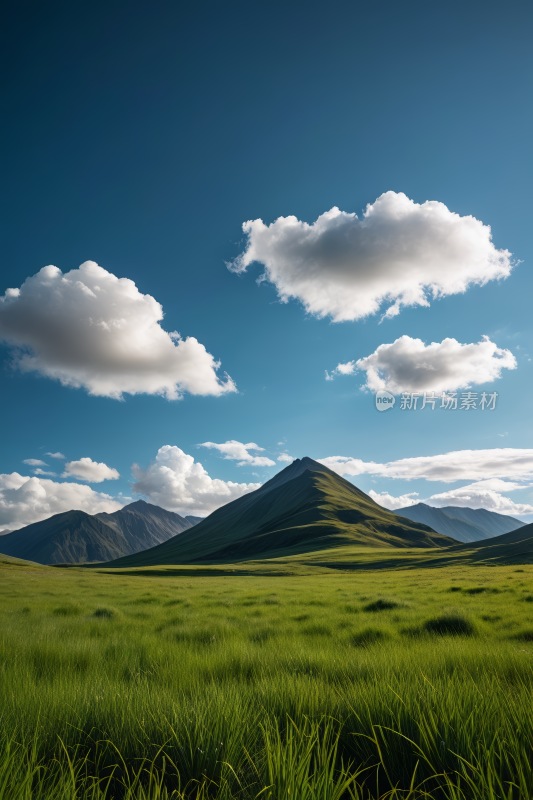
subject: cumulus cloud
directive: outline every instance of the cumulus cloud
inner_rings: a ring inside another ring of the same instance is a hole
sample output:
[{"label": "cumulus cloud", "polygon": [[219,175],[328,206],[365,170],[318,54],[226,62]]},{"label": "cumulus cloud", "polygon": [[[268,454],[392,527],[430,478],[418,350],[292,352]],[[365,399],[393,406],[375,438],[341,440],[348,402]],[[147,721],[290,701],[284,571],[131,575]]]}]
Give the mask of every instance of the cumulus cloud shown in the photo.
[{"label": "cumulus cloud", "polygon": [[116,480],[121,476],[116,469],[108,467],[104,462],[100,463],[92,461],[90,457],[84,457],[77,461],[72,461],[65,464],[65,470],[62,477],[75,477],[80,478],[89,482],[99,483],[105,480]]},{"label": "cumulus cloud", "polygon": [[339,474],[351,476],[370,474],[391,478],[408,480],[419,479],[449,483],[461,480],[479,481],[491,478],[524,478],[533,477],[533,449],[505,448],[493,448],[495,449],[454,451],[439,455],[406,458],[381,464],[343,456],[334,456],[317,460]]},{"label": "cumulus cloud", "polygon": [[516,369],[517,363],[511,351],[499,348],[485,335],[479,343],[463,344],[452,338],[446,338],[440,343],[432,343],[426,346],[423,341],[404,335],[392,343],[380,345],[375,352],[365,358],[338,365],[329,378],[334,374],[348,375],[360,370],[366,372],[366,387],[372,391],[387,390],[392,393],[413,392],[426,390],[436,392],[470,388],[474,385],[489,383],[501,377],[501,369]]},{"label": "cumulus cloud", "polygon": [[220,395],[237,390],[234,383],[227,375],[223,381],[216,374],[220,365],[194,337],[182,339],[177,332],[167,333],[160,325],[163,315],[162,307],[153,297],[140,293],[134,282],[126,278],[119,278],[89,260],[76,269],[64,274],[56,266],[47,266],[25,281],[20,289],[8,289],[4,297],[0,297],[0,338],[13,345],[13,365],[24,371],[33,371],[72,387],[84,387],[90,394],[120,399],[125,394],[155,394],[176,400],[185,392],[197,395]]},{"label": "cumulus cloud", "polygon": [[378,493],[371,489],[368,493],[373,500],[381,506],[389,510],[395,510],[399,508],[404,508],[419,503],[418,494],[415,492],[402,495],[397,497],[393,496],[386,491]]},{"label": "cumulus cloud", "polygon": [[66,460],[66,456],[59,452],[54,453],[48,452],[47,451],[46,455],[55,459],[59,459]]},{"label": "cumulus cloud", "polygon": [[481,508],[498,513],[510,515],[528,515],[533,514],[533,506],[529,504],[517,503],[501,494],[501,491],[511,491],[530,487],[500,480],[484,480],[445,492],[432,495],[428,500],[424,501],[429,505],[440,507],[451,506],[467,507],[476,509]]},{"label": "cumulus cloud", "polygon": [[89,514],[116,511],[124,505],[128,498],[118,499],[103,493],[96,492],[88,486],[74,483],[62,483],[43,478],[24,476],[17,473],[0,475],[0,528],[14,530],[35,522],[46,519],[53,515],[72,510],[82,510]]},{"label": "cumulus cloud", "polygon": [[244,444],[235,440],[230,440],[219,444],[211,442],[206,442],[199,445],[199,446],[217,450],[224,454],[225,460],[234,460],[239,462],[238,466],[250,465],[257,466],[274,466],[275,462],[267,457],[252,455],[249,450],[263,452],[265,448],[259,447],[255,442]]},{"label": "cumulus cloud", "polygon": [[41,468],[37,468],[33,470],[33,471],[35,475],[57,476],[57,473],[56,473],[52,471],[47,471],[41,469]]},{"label": "cumulus cloud", "polygon": [[308,312],[319,317],[330,316],[334,321],[355,320],[377,313],[384,304],[390,304],[384,316],[391,317],[399,313],[402,306],[429,306],[429,299],[462,293],[472,285],[484,285],[489,281],[508,277],[513,265],[510,251],[496,249],[492,242],[491,227],[470,216],[462,216],[449,210],[443,203],[431,200],[418,205],[404,194],[388,191],[367,207],[361,220],[355,213],[345,213],[335,207],[323,214],[312,224],[299,221],[295,216],[281,217],[267,227],[261,219],[245,222],[242,229],[248,237],[246,251],[227,265],[233,272],[242,273],[256,260],[265,266],[263,278],[274,284],[283,303],[294,297],[301,301]]},{"label": "cumulus cloud", "polygon": [[277,458],[277,462],[292,463],[295,459],[295,458],[285,453],[281,453]]},{"label": "cumulus cloud", "polygon": [[532,488],[530,483],[521,483],[494,478],[477,482],[455,489],[433,495],[425,499],[420,499],[417,493],[411,493],[395,497],[386,492],[377,493],[370,489],[369,495],[380,505],[390,510],[394,510],[414,505],[420,502],[430,506],[437,507],[457,506],[478,509],[483,509],[507,515],[526,515],[533,514],[533,506],[529,504],[517,503],[502,494],[502,492],[510,492],[521,489]]},{"label": "cumulus cloud", "polygon": [[47,463],[39,459],[35,459],[29,458],[31,459],[25,459],[24,458],[23,463],[30,466],[34,466],[38,467],[43,466],[48,466]]},{"label": "cumulus cloud", "polygon": [[188,514],[192,515],[205,516],[225,504],[259,488],[261,483],[237,483],[211,478],[202,465],[177,447],[168,445],[159,449],[155,461],[144,471],[135,463],[131,469],[136,480],[132,488],[135,493],[145,495],[149,501],[166,509],[184,515]]}]

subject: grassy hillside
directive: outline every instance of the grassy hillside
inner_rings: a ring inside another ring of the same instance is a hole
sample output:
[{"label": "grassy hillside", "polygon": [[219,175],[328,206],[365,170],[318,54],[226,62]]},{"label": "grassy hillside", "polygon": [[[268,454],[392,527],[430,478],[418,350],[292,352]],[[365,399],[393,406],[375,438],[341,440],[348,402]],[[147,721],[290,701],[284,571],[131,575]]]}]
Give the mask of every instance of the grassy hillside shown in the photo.
[{"label": "grassy hillside", "polygon": [[455,544],[453,540],[435,533],[431,528],[398,516],[376,504],[369,496],[335,473],[310,459],[302,459],[286,469],[258,490],[219,509],[192,529],[159,546],[133,556],[120,559],[113,563],[113,567],[126,567],[209,562],[223,563],[261,557],[268,558],[348,545],[403,547],[435,547]]},{"label": "grassy hillside", "polygon": [[[0,693],[3,699],[0,738],[0,784],[5,800],[56,800],[76,797],[97,800],[240,800],[291,798],[306,800],[529,800],[533,795],[533,658],[533,566],[495,567],[463,561],[458,549],[448,568],[428,569],[436,553],[429,549],[358,548],[382,568],[348,572],[317,566],[293,577],[212,574],[221,567],[190,566],[182,576],[171,576],[169,567],[130,575],[82,570],[0,566]],[[412,565],[391,570],[384,566],[391,556]]]}]

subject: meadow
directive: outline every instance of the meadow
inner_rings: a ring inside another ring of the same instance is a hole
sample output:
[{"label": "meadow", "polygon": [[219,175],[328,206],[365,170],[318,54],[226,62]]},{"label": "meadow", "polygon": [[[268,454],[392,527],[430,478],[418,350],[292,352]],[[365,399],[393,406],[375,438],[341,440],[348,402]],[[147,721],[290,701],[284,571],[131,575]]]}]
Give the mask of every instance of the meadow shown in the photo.
[{"label": "meadow", "polygon": [[[347,798],[522,799],[533,797],[533,565],[474,566],[457,560],[432,569],[430,553],[386,568],[327,569],[315,553],[313,564],[253,564],[234,568],[119,571],[49,568],[0,562],[0,690],[2,698],[0,744],[0,800],[71,800],[75,798],[147,800],[182,798],[332,800]],[[390,551],[372,556],[387,565]]]}]

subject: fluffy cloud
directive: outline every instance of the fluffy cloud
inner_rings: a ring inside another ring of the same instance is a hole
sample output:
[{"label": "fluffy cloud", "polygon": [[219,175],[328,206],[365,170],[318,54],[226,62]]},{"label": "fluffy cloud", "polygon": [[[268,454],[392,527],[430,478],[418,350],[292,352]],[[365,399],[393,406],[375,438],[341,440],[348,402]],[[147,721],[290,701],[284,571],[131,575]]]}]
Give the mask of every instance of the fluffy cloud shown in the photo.
[{"label": "fluffy cloud", "polygon": [[206,442],[199,445],[199,446],[217,450],[224,454],[225,460],[237,460],[239,466],[249,465],[258,466],[275,466],[275,462],[267,457],[251,455],[250,450],[264,452],[264,448],[259,447],[255,442],[244,444],[234,440],[230,440],[220,444],[210,442]]},{"label": "fluffy cloud", "polygon": [[46,455],[55,459],[59,459],[66,460],[66,456],[59,452],[54,453],[48,452],[47,451]]},{"label": "fluffy cloud", "polygon": [[417,492],[395,497],[386,492],[377,493],[370,489],[369,495],[380,505],[390,510],[394,510],[407,507],[421,502],[434,507],[459,506],[477,509],[481,508],[498,513],[509,515],[526,515],[533,514],[533,505],[517,503],[501,494],[501,492],[509,492],[521,489],[531,488],[531,484],[523,484],[494,478],[474,483],[455,489],[433,495],[426,499],[420,499]]},{"label": "fluffy cloud", "polygon": [[76,269],[64,274],[56,266],[47,266],[25,281],[20,289],[9,289],[0,301],[0,338],[14,346],[13,363],[23,371],[34,371],[72,387],[85,387],[90,394],[120,399],[124,393],[135,394],[142,393],[163,395],[170,399],[176,399],[184,392],[200,395],[220,395],[237,390],[228,375],[222,382],[216,374],[219,364],[195,338],[182,339],[177,332],[167,333],[159,324],[163,317],[162,307],[152,296],[141,294],[132,280],[115,276],[89,260]]},{"label": "fluffy cloud", "polygon": [[420,479],[431,481],[441,481],[447,483],[463,480],[480,481],[491,478],[522,478],[533,477],[533,449],[503,448],[454,451],[439,455],[407,458],[382,464],[348,457],[334,456],[318,460],[340,475],[356,476],[363,474],[372,474],[390,478],[409,480]]},{"label": "fluffy cloud", "polygon": [[400,508],[404,508],[419,503],[418,492],[410,493],[396,497],[391,495],[387,492],[378,493],[371,489],[368,493],[371,498],[377,503],[386,509],[393,510]]},{"label": "fluffy cloud", "polygon": [[263,278],[274,284],[283,303],[294,297],[300,300],[308,312],[320,317],[331,316],[334,321],[355,320],[377,313],[383,304],[391,303],[384,316],[396,316],[402,306],[429,305],[429,297],[437,298],[464,292],[471,285],[483,285],[491,280],[509,277],[513,265],[510,251],[496,249],[492,243],[490,227],[471,216],[461,216],[452,212],[442,203],[432,200],[418,205],[404,194],[388,191],[367,207],[361,220],[353,213],[342,212],[335,207],[322,215],[311,225],[292,216],[279,218],[267,227],[260,218],[243,224],[243,229],[248,238],[246,251],[227,265],[232,271],[243,273],[254,260],[265,266]]},{"label": "fluffy cloud", "polygon": [[46,519],[55,514],[71,510],[82,510],[89,514],[115,511],[122,507],[129,499],[120,500],[103,493],[94,492],[89,486],[72,483],[61,483],[42,478],[23,476],[17,473],[0,475],[0,529],[17,529],[38,521]]},{"label": "fluffy cloud", "polygon": [[33,470],[34,474],[37,475],[56,476],[57,474],[56,472],[43,470],[40,468],[36,468],[38,469]]},{"label": "fluffy cloud", "polygon": [[499,492],[504,491],[511,491],[530,487],[500,480],[481,481],[452,490],[434,495],[424,502],[430,505],[439,507],[450,506],[457,506],[475,508],[482,508],[498,513],[510,515],[526,515],[533,514],[533,506],[529,504],[517,503]]},{"label": "fluffy cloud", "polygon": [[295,458],[285,453],[281,453],[277,458],[277,462],[292,463],[295,459]]},{"label": "fluffy cloud", "polygon": [[461,344],[452,338],[445,339],[440,343],[432,343],[426,346],[423,341],[404,335],[391,344],[382,344],[368,357],[338,365],[332,374],[349,375],[359,370],[366,371],[366,387],[372,391],[386,390],[397,394],[402,392],[455,390],[491,382],[500,378],[502,368],[515,369],[517,365],[516,359],[509,350],[500,349],[486,336],[477,344]]},{"label": "fluffy cloud", "polygon": [[179,447],[167,445],[159,449],[155,461],[144,471],[135,463],[131,469],[136,481],[132,488],[134,492],[145,495],[149,501],[166,509],[185,515],[205,516],[225,504],[259,488],[261,483],[237,483],[211,478],[201,464],[194,461],[193,457],[184,453]]},{"label": "fluffy cloud", "polygon": [[43,466],[48,466],[47,463],[39,459],[33,459],[29,458],[31,459],[25,459],[24,458],[23,463],[30,466],[34,466],[38,467]]},{"label": "fluffy cloud", "polygon": [[105,480],[113,480],[117,479],[121,476],[116,469],[108,467],[105,463],[100,463],[92,461],[90,457],[84,457],[77,461],[68,462],[65,466],[65,470],[62,477],[76,477],[91,482],[99,483]]}]

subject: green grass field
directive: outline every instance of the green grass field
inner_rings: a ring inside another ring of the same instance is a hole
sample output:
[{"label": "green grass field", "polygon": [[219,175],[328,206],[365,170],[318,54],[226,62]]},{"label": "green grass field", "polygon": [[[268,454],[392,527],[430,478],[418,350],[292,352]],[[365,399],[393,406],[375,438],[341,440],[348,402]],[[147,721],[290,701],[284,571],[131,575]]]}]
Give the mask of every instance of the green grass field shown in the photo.
[{"label": "green grass field", "polygon": [[287,559],[220,567],[101,571],[93,569],[54,569],[5,561],[0,564],[1,763],[0,800],[111,798],[260,798],[307,800],[342,798],[532,798],[533,792],[533,564],[488,566],[450,557],[443,563],[436,552],[367,550],[344,569],[351,553],[339,553],[335,570],[325,565],[319,552],[306,561]]}]

